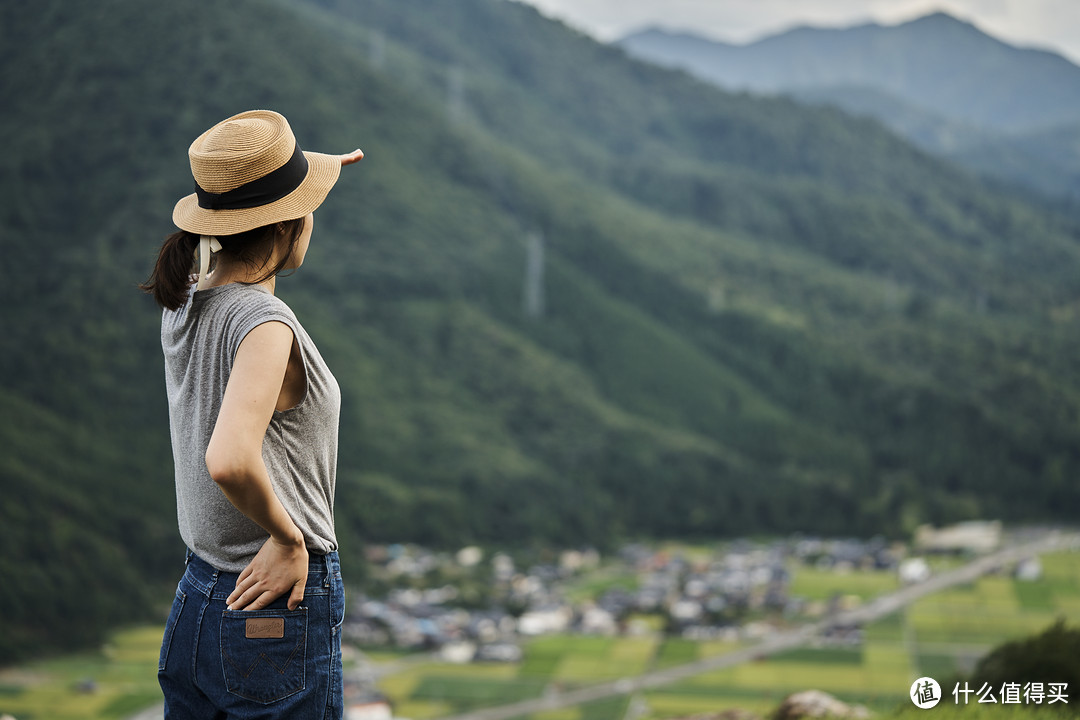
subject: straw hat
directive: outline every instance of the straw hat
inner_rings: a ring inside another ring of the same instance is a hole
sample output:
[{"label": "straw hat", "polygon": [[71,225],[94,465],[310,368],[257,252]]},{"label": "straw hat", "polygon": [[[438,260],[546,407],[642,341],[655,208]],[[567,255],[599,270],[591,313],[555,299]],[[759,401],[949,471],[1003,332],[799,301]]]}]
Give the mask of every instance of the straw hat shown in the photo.
[{"label": "straw hat", "polygon": [[274,111],[256,110],[238,114],[215,125],[194,141],[189,149],[190,164],[197,192],[183,198],[174,206],[173,221],[178,228],[195,234],[209,236],[231,235],[278,222],[303,217],[319,206],[337,180],[341,169],[341,157],[301,151],[286,119]]}]

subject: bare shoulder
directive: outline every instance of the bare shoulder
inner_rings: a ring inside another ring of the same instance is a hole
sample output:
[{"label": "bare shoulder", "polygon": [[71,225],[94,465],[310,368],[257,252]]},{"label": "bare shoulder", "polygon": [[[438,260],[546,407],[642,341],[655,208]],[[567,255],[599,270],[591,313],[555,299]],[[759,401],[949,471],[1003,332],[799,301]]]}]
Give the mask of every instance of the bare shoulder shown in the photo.
[{"label": "bare shoulder", "polygon": [[293,344],[293,331],[285,322],[273,320],[258,324],[244,337],[236,353],[229,383],[230,387],[242,381],[245,385],[265,385],[268,390],[272,390],[275,397],[281,385],[290,356]]}]

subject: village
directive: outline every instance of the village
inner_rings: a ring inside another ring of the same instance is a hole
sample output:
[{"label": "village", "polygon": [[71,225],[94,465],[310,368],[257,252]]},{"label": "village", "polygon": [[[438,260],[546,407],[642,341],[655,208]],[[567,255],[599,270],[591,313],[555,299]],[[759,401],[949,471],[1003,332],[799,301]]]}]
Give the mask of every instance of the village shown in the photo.
[{"label": "village", "polygon": [[[765,542],[735,541],[708,552],[629,544],[606,558],[594,549],[565,550],[524,567],[503,551],[487,555],[478,547],[466,547],[455,553],[436,552],[416,545],[374,546],[367,553],[381,597],[363,595],[351,601],[343,638],[356,647],[390,647],[433,652],[446,662],[519,662],[522,657],[521,643],[542,634],[628,635],[658,633],[701,641],[715,640],[732,642],[765,638],[796,621],[824,617],[858,604],[860,598],[838,592],[827,599],[802,597],[792,592],[792,574],[802,567],[844,575],[863,572],[894,574],[899,585],[927,580],[931,571],[925,556],[968,555],[991,551],[1001,543],[1001,528],[999,523],[967,523],[942,530],[922,528],[910,546],[877,538],[869,540],[795,537]],[[836,626],[822,642],[857,646],[861,629]],[[1022,572],[1037,574],[1038,569],[1030,566]]]}]

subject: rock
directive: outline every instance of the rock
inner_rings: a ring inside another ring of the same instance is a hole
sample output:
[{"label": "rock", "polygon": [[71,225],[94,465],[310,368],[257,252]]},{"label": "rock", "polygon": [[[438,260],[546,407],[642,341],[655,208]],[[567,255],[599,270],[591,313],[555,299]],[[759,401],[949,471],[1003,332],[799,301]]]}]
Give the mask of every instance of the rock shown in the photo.
[{"label": "rock", "polygon": [[824,692],[816,690],[809,690],[792,694],[784,700],[774,713],[773,720],[797,720],[803,718],[834,718],[854,720],[864,720],[872,716],[866,707],[859,705],[849,705]]},{"label": "rock", "polygon": [[673,720],[762,720],[759,715],[751,711],[740,708],[730,708],[721,711],[715,712],[702,713],[670,719]]},{"label": "rock", "polygon": [[713,715],[714,720],[760,720],[760,716],[752,711],[740,708],[731,708],[717,713]]}]

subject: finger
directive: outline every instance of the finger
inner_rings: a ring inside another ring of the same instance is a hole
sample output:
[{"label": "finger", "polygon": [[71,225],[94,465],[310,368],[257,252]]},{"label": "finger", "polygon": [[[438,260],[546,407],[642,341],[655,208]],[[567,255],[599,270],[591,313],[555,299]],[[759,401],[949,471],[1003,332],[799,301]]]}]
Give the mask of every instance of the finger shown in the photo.
[{"label": "finger", "polygon": [[227,598],[226,601],[229,605],[236,601],[256,583],[254,579],[250,578],[238,579],[234,589]]},{"label": "finger", "polygon": [[252,583],[249,579],[254,571],[250,563],[239,575],[234,589],[227,599],[227,604],[230,604],[246,590]]},{"label": "finger", "polygon": [[287,604],[288,610],[294,610],[298,608],[303,600],[305,587],[304,586],[304,582],[297,582],[293,587]]},{"label": "finger", "polygon": [[247,590],[243,591],[237,590],[226,599],[227,609],[234,610],[242,608],[246,600],[250,600],[252,596]]},{"label": "finger", "polygon": [[259,592],[249,588],[239,595],[234,599],[227,599],[227,609],[236,611],[249,609],[249,605],[254,599],[258,597]]},{"label": "finger", "polygon": [[258,581],[254,578],[250,578],[242,585],[238,585],[237,588],[227,601],[228,608],[233,610],[250,609],[250,603],[252,603],[263,594],[270,591],[267,587],[267,583]]},{"label": "finger", "polygon": [[273,592],[265,591],[253,600],[246,606],[242,610],[249,611],[260,610],[270,605],[277,596]]},{"label": "finger", "polygon": [[231,609],[234,610],[249,611],[262,609],[268,606],[275,600],[282,595],[281,591],[267,589],[264,585],[251,588],[234,603]]},{"label": "finger", "polygon": [[362,150],[358,149],[350,153],[339,156],[341,164],[343,167],[360,161],[365,156]]}]

